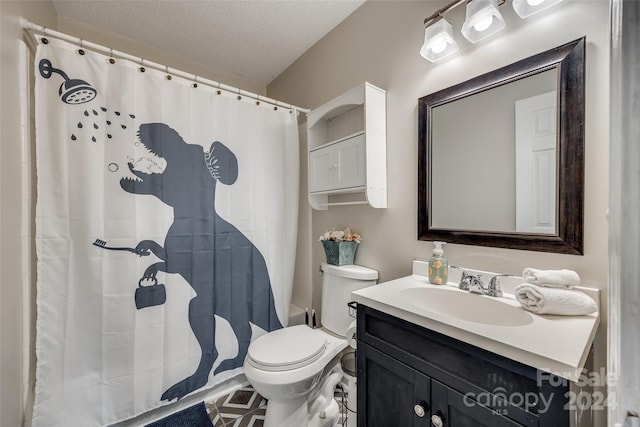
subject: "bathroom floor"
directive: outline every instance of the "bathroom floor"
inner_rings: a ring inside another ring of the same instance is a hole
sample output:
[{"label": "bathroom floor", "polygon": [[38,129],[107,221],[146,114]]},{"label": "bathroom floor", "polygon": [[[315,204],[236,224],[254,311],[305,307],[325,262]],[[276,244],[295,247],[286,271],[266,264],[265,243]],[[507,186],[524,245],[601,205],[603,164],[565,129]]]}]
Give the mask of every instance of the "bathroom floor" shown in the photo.
[{"label": "bathroom floor", "polygon": [[[213,423],[214,427],[263,427],[267,401],[261,396],[250,386],[246,386],[227,395],[225,395],[213,401],[205,402],[208,411]],[[346,393],[343,392],[340,387],[336,387],[335,398],[339,405],[341,410],[341,415],[334,427],[341,427],[346,424]]]}]

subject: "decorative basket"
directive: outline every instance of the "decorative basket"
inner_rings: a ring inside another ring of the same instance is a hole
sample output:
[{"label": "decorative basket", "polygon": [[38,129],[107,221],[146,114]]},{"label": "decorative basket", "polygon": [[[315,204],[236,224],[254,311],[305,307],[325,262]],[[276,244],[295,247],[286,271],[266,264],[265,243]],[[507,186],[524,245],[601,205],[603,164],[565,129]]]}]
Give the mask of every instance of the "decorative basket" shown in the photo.
[{"label": "decorative basket", "polygon": [[354,263],[355,254],[359,243],[354,241],[340,241],[322,240],[327,262],[328,264],[337,265],[349,265]]}]

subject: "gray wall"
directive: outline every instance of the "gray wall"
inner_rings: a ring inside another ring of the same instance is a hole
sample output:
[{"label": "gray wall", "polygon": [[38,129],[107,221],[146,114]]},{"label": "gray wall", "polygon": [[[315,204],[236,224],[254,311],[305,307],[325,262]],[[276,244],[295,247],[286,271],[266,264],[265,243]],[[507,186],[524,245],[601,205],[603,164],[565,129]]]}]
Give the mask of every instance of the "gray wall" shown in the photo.
[{"label": "gray wall", "polygon": [[[608,201],[609,24],[609,3],[605,0],[568,0],[540,15],[524,20],[517,18],[508,1],[501,9],[508,27],[496,36],[475,45],[468,43],[459,33],[464,17],[464,6],[445,15],[452,25],[461,50],[455,56],[435,65],[418,55],[424,36],[423,19],[447,2],[385,1],[369,1],[309,50],[267,87],[269,96],[312,109],[366,80],[387,90],[387,129],[388,209],[377,210],[361,205],[332,207],[327,211],[314,211],[312,215],[312,236],[319,236],[328,229],[349,226],[364,236],[356,257],[356,263],[377,269],[383,282],[410,274],[412,260],[429,258],[432,248],[431,243],[417,241],[417,98],[587,35],[586,110],[585,255],[577,256],[450,244],[445,247],[445,254],[453,264],[490,270],[520,274],[525,267],[575,269],[586,283],[607,291],[608,266],[606,209]],[[313,263],[308,267],[313,278],[313,305],[319,310],[321,278],[316,269],[324,258],[320,243],[313,241]],[[594,362],[597,367],[606,366],[606,297],[603,297],[602,323],[597,338]]]}]

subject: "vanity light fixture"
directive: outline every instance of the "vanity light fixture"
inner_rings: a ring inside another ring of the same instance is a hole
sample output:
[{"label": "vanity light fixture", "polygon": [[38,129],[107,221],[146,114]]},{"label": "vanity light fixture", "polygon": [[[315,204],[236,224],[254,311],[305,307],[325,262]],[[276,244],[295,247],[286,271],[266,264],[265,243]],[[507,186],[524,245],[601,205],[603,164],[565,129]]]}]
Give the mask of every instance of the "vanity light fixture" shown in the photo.
[{"label": "vanity light fixture", "polygon": [[527,18],[560,3],[560,2],[564,0],[513,0],[513,8],[518,15],[522,18]]},{"label": "vanity light fixture", "polygon": [[[476,43],[488,37],[505,28],[506,24],[502,15],[497,9],[508,0],[455,0],[435,12],[424,20],[425,30],[425,39],[420,51],[421,56],[432,62],[436,62],[453,54],[458,50],[458,46],[453,35],[453,27],[442,15],[462,4],[466,4],[466,18],[461,30],[464,37],[472,43]],[[564,0],[512,0],[515,12],[522,18],[526,18],[549,8]]]},{"label": "vanity light fixture", "polygon": [[498,0],[472,0],[467,4],[466,11],[466,18],[461,31],[464,37],[473,43],[480,41],[505,28],[505,21],[498,9]]},{"label": "vanity light fixture", "polygon": [[453,36],[453,26],[440,15],[436,20],[425,28],[425,34],[424,43],[419,53],[426,59],[432,62],[435,62],[444,58],[454,53],[458,50],[458,46]]}]

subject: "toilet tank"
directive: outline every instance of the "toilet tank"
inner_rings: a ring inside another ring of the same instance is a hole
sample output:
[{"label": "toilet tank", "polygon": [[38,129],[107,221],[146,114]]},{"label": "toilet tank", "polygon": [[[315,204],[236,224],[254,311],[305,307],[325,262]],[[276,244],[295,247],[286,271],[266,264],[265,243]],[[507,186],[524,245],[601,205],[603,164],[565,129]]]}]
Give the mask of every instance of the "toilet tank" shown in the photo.
[{"label": "toilet tank", "polygon": [[344,336],[349,325],[354,319],[349,316],[349,310],[347,303],[351,301],[351,292],[376,284],[378,276],[378,271],[366,267],[354,265],[345,265],[339,266],[322,263],[321,268],[323,273],[322,290],[321,322],[323,327],[340,336]]}]

